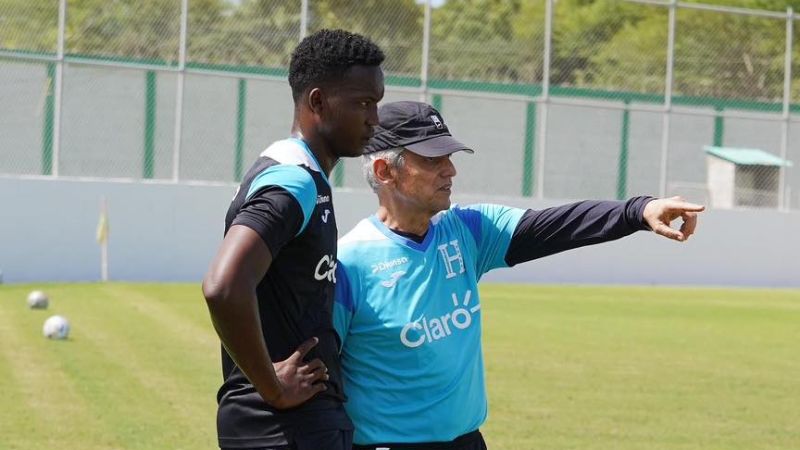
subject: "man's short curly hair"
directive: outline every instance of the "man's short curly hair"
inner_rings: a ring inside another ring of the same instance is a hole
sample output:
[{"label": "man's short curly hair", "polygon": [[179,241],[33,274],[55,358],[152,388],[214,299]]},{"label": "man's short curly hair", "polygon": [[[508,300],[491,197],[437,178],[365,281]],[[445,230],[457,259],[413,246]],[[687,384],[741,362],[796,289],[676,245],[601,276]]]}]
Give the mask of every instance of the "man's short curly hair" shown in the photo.
[{"label": "man's short curly hair", "polygon": [[377,66],[381,64],[385,57],[381,49],[374,43],[364,36],[343,30],[335,30],[323,29],[303,39],[293,52],[291,57],[289,73],[289,82],[295,102],[310,86],[340,79],[350,67],[359,65],[368,66]]}]

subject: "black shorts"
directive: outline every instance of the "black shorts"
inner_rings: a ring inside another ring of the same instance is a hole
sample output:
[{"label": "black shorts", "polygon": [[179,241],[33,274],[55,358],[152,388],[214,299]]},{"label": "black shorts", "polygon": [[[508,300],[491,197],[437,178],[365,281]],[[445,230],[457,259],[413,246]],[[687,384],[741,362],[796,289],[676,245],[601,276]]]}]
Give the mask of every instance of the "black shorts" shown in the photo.
[{"label": "black shorts", "polygon": [[[247,449],[248,450],[319,450],[323,449],[328,450],[351,450],[352,446],[353,430],[325,430],[301,435],[293,436],[289,445],[285,445],[273,447],[262,447]],[[221,448],[221,450],[235,450],[233,449]],[[245,449],[235,449],[239,450]]]},{"label": "black shorts", "polygon": [[458,437],[454,441],[444,442],[412,443],[396,444],[390,443],[366,445],[353,445],[353,450],[487,450],[486,444],[480,432],[477,430]]}]

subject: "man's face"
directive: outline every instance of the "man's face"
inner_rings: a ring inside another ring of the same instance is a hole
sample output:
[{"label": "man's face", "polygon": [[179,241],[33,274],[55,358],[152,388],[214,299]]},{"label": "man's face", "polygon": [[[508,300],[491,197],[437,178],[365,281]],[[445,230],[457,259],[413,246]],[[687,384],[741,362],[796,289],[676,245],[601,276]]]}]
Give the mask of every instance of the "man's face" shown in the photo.
[{"label": "man's face", "polygon": [[384,94],[383,73],[380,67],[360,66],[354,66],[347,71],[343,80],[326,87],[328,107],[322,117],[321,129],[335,157],[351,157],[360,156],[373,133],[373,129],[378,123],[377,104],[382,98]]},{"label": "man's face", "polygon": [[457,172],[451,160],[451,155],[436,157],[424,157],[407,150],[403,154],[405,162],[397,171],[394,184],[395,192],[407,204],[431,216],[450,207],[450,198],[453,178]]}]

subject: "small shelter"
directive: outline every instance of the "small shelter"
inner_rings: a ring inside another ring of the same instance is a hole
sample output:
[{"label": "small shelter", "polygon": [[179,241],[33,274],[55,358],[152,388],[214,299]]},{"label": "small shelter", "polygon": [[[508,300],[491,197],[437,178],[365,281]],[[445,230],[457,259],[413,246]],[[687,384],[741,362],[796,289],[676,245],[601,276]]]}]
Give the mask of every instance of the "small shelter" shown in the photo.
[{"label": "small shelter", "polygon": [[782,167],[792,167],[792,162],[759,149],[755,149],[705,146],[707,165],[707,183],[712,207],[719,208],[751,207],[770,208],[778,208],[780,196],[780,171]]}]

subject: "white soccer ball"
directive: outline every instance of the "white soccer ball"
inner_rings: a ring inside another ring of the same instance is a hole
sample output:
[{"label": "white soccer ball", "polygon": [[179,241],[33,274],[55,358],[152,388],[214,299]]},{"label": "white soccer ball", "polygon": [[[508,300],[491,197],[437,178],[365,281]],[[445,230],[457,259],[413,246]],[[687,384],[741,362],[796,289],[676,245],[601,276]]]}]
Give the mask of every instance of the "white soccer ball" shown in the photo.
[{"label": "white soccer ball", "polygon": [[41,291],[37,290],[30,293],[27,298],[27,303],[30,309],[47,309],[49,305],[49,300],[46,294]]},{"label": "white soccer ball", "polygon": [[43,335],[50,339],[65,339],[68,337],[70,329],[70,325],[67,319],[59,315],[55,315],[48,318],[45,322],[43,328]]}]

